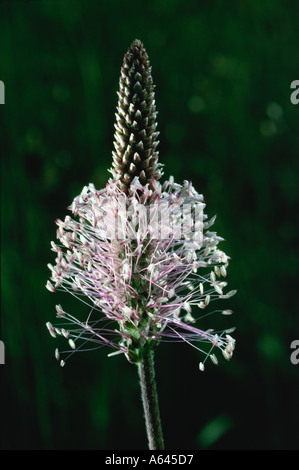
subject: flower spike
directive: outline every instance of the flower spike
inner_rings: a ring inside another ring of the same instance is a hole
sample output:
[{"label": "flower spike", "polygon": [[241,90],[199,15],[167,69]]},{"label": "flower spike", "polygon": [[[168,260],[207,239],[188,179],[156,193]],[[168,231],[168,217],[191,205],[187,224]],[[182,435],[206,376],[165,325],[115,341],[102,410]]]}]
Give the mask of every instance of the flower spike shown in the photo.
[{"label": "flower spike", "polygon": [[229,315],[233,312],[228,308],[210,311],[212,302],[228,299],[237,292],[233,290],[226,292],[229,258],[217,245],[224,240],[211,230],[215,217],[207,221],[203,195],[199,194],[190,182],[176,183],[172,177],[161,185],[161,166],[158,162],[156,110],[151,69],[146,51],[139,40],[135,40],[125,55],[121,72],[112,168],[112,176],[103,190],[97,190],[92,183],[84,187],[69,208],[73,215],[56,221],[58,243],[51,242],[52,249],[56,254],[55,265],[49,264],[51,276],[45,287],[50,291],[63,290],[82,300],[88,308],[87,316],[80,320],[57,305],[57,316],[63,323],[63,327],[46,323],[52,337],[62,336],[66,339],[69,348],[65,351],[55,351],[55,356],[64,365],[65,357],[87,349],[105,346],[113,348],[110,357],[118,353],[123,353],[130,362],[140,364],[148,353],[153,351],[161,341],[183,341],[200,351],[205,357],[199,364],[199,369],[204,371],[207,358],[218,365],[215,350],[219,350],[228,361],[231,357],[235,346],[235,340],[230,336],[231,328],[217,333],[214,329],[202,330],[197,324],[204,309],[204,317],[212,313]]},{"label": "flower spike", "polygon": [[158,153],[156,149],[159,143],[157,139],[158,135],[156,118],[157,114],[155,103],[154,85],[151,74],[151,69],[147,53],[140,40],[135,40],[124,57],[120,78],[119,87],[114,139],[113,164],[111,171],[113,177],[118,179],[118,185],[123,192],[127,193],[129,186],[136,176],[144,187],[147,183],[152,190],[152,180],[159,180],[162,174],[161,166],[158,162]]}]

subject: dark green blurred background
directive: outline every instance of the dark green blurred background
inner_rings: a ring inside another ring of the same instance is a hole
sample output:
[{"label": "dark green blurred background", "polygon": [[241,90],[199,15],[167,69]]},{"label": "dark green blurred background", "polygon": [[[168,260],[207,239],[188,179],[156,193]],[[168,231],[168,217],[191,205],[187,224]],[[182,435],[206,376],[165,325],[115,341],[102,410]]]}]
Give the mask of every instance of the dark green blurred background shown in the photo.
[{"label": "dark green blurred background", "polygon": [[[0,18],[1,78],[5,84],[5,105],[1,106],[2,209],[1,292],[2,307],[1,336],[6,348],[6,364],[1,366],[1,447],[6,450],[137,449],[147,448],[136,369],[121,357],[107,358],[108,349],[75,355],[62,370],[54,358],[55,342],[45,328],[46,321],[54,321],[56,302],[69,307],[72,299],[66,294],[62,300],[44,289],[49,273],[46,265],[54,260],[49,244],[56,236],[55,219],[67,215],[66,208],[86,183],[93,182],[100,190],[109,177],[119,74],[123,56],[134,39],[141,38],[149,55],[155,84],[160,136],[160,160],[165,166],[165,178],[172,174],[180,182],[190,178],[197,190],[205,195],[209,217],[217,213],[215,230],[227,240],[221,246],[232,258],[228,273],[229,288],[238,289],[238,293],[228,304],[236,314],[228,318],[226,326],[236,326],[237,349],[230,363],[221,358],[218,368],[211,363],[204,374],[198,371],[199,353],[185,344],[163,344],[156,352],[156,369],[166,448],[173,449],[299,449],[299,367],[290,362],[290,343],[299,337],[297,300],[298,282],[298,237],[299,106],[290,103],[291,82],[299,78],[298,1],[227,1],[163,0],[141,1],[2,1]],[[218,317],[213,316],[210,326],[217,329]]]}]

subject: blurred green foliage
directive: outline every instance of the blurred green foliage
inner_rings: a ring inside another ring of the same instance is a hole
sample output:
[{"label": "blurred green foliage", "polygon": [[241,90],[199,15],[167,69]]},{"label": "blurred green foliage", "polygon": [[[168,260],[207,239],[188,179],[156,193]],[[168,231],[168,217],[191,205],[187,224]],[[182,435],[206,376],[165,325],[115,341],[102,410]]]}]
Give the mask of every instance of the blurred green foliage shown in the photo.
[{"label": "blurred green foliage", "polygon": [[[104,186],[109,176],[119,73],[124,53],[135,38],[142,39],[150,58],[156,90],[160,137],[160,160],[165,166],[165,178],[171,174],[179,181],[190,178],[197,189],[205,195],[208,215],[218,214],[214,229],[227,240],[221,246],[232,258],[228,274],[229,286],[239,292],[228,304],[235,312],[229,326],[236,326],[237,349],[230,364],[221,359],[218,368],[211,364],[203,374],[198,371],[199,354],[184,344],[161,344],[156,355],[157,379],[166,445],[168,449],[299,449],[299,412],[298,405],[299,367],[290,362],[290,343],[299,337],[299,325],[296,293],[298,269],[298,233],[299,107],[290,103],[290,83],[299,77],[298,1],[195,1],[167,0],[137,1],[41,0],[37,1],[2,1],[0,7],[1,79],[5,84],[5,105],[1,106],[2,209],[1,214],[1,300],[2,304],[1,337],[6,347],[6,364],[1,366],[1,446],[6,450],[141,449],[147,447],[136,369],[119,356],[108,358],[105,350],[75,355],[62,370],[54,358],[54,340],[48,334],[44,323],[55,318],[55,303],[76,307],[68,296],[59,299],[44,288],[49,274],[46,264],[54,259],[49,245],[56,235],[55,219],[66,216],[66,208],[86,183],[93,182],[98,189]],[[211,316],[209,327],[217,328],[217,317]]]}]

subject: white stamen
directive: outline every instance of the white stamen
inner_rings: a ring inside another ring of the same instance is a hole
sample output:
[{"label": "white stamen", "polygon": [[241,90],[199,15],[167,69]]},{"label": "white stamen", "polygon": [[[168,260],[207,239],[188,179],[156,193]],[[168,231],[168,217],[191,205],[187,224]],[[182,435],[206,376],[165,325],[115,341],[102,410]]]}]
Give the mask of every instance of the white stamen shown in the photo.
[{"label": "white stamen", "polygon": [[50,281],[47,281],[46,286],[47,289],[51,292],[55,292],[55,288],[54,287]]},{"label": "white stamen", "polygon": [[46,323],[46,327],[47,327],[49,332],[52,337],[56,338],[56,335],[55,330],[51,323],[49,322]]},{"label": "white stamen", "polygon": [[211,354],[210,357],[213,363],[217,365],[218,365],[218,361],[216,355],[215,354]]},{"label": "white stamen", "polygon": [[173,289],[174,288],[170,289],[168,293],[168,297],[169,299],[173,298],[175,294],[175,290]]},{"label": "white stamen", "polygon": [[222,311],[222,315],[229,315],[233,314],[233,311],[229,309],[227,310]]}]

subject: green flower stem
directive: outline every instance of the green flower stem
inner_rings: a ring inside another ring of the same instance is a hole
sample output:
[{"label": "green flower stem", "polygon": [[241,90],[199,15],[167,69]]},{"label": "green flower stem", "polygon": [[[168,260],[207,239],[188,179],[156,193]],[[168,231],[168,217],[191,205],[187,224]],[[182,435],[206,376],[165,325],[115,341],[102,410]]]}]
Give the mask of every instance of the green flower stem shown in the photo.
[{"label": "green flower stem", "polygon": [[144,411],[148,441],[150,450],[164,450],[164,444],[161,423],[158,403],[158,399],[155,378],[154,363],[152,350],[144,354],[142,359],[138,364],[138,369],[140,381],[142,399]]}]

